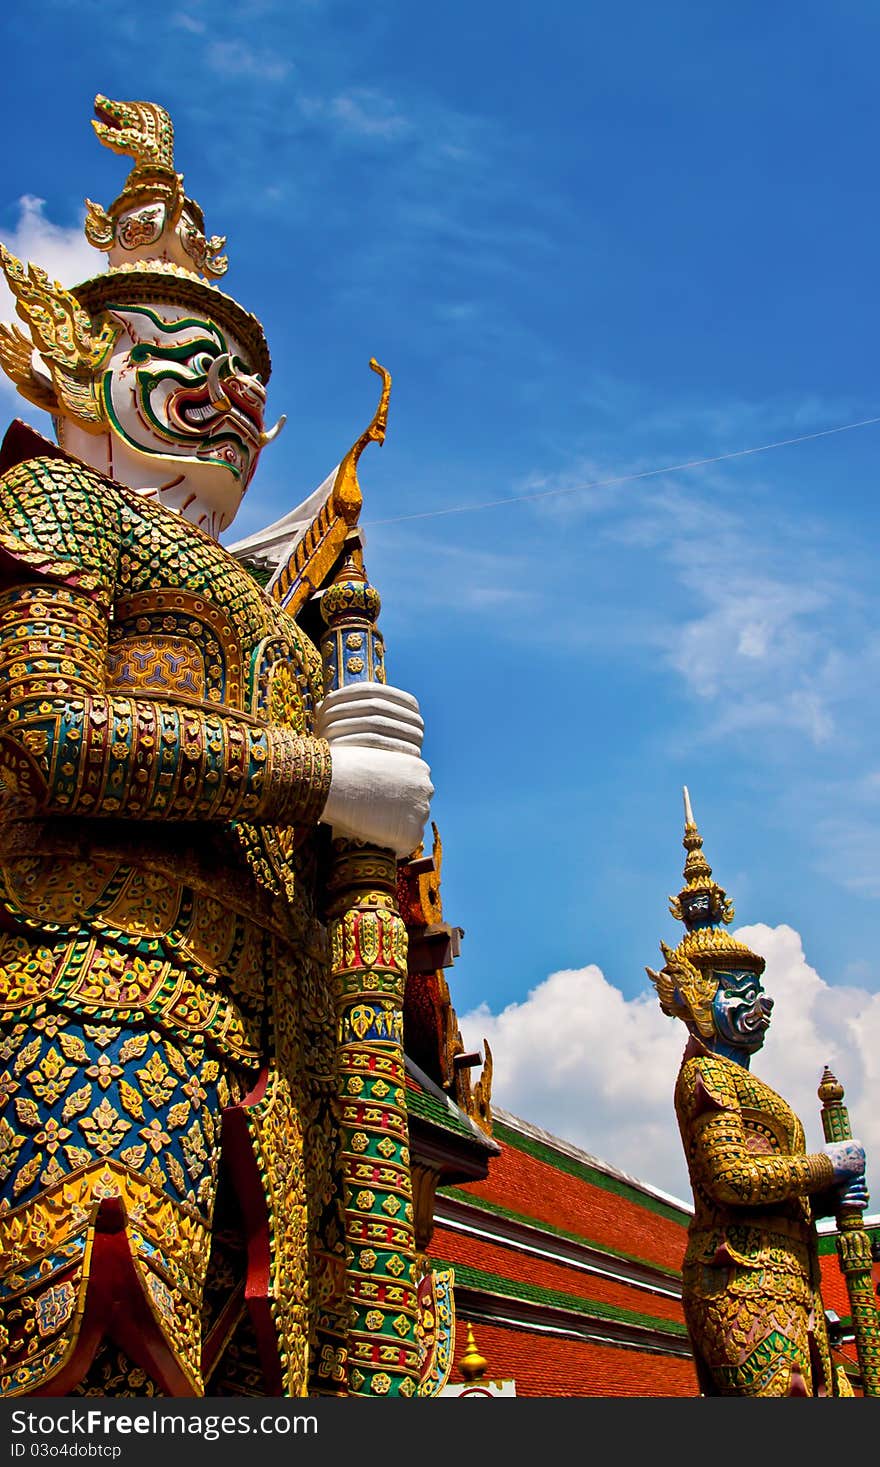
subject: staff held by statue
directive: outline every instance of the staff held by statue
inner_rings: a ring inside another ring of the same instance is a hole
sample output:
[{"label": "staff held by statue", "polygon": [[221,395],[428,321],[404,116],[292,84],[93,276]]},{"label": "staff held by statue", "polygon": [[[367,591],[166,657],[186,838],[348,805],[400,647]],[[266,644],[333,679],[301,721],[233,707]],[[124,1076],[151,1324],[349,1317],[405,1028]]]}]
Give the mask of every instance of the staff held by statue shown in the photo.
[{"label": "staff held by statue", "polygon": [[[837,1247],[840,1266],[846,1283],[855,1337],[855,1342],[865,1396],[880,1396],[880,1324],[874,1290],[870,1238],[863,1225],[863,1208],[867,1201],[863,1178],[848,1187],[838,1200],[835,1216],[838,1231]],[[821,1118],[826,1142],[845,1142],[853,1140],[848,1109],[843,1103],[844,1088],[826,1065],[817,1092],[822,1103]]]}]

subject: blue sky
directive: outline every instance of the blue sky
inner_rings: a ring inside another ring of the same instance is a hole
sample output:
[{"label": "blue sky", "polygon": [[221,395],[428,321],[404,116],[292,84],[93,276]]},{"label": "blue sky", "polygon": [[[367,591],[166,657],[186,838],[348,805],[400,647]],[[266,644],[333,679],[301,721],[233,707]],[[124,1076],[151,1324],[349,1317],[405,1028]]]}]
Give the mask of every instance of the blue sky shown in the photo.
[{"label": "blue sky", "polygon": [[[758,1069],[812,1106],[823,1063],[837,1063],[864,1132],[878,1106],[880,825],[880,601],[876,572],[880,424],[699,468],[578,490],[584,485],[819,432],[880,415],[876,360],[880,15],[866,4],[737,5],[544,3],[355,4],[323,0],[163,5],[135,10],[39,1],[6,12],[0,233],[13,247],[49,250],[55,270],[86,258],[79,237],[84,196],[110,203],[126,166],[96,144],[89,125],[93,94],[161,101],[175,118],[178,162],[213,231],[229,234],[229,290],[264,320],[274,360],[269,412],[289,414],[287,430],[265,455],[230,539],[274,520],[321,482],[373,413],[372,354],[394,375],[388,442],[362,459],[368,571],[381,592],[391,678],[420,697],[442,842],[445,914],[467,932],[449,980],[469,1043],[491,1033],[501,1104],[683,1195],[670,1098],[682,1033],[660,1032],[643,970],[678,933],[665,902],[681,881],[681,784],[688,783],[710,860],[745,924],[765,924],[790,1017],[778,1012]],[[650,1065],[657,1090],[639,1090]]]}]

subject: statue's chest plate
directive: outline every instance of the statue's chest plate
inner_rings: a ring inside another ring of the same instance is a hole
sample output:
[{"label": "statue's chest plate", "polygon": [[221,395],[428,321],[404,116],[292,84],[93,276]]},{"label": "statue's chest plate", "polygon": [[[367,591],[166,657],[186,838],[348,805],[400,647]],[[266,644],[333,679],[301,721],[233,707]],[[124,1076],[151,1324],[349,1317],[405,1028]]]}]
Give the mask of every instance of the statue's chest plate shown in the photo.
[{"label": "statue's chest plate", "polygon": [[740,1083],[741,1114],[749,1150],[756,1154],[769,1153],[796,1155],[804,1152],[805,1140],[801,1123],[787,1102],[757,1077],[745,1072]]},{"label": "statue's chest plate", "polygon": [[229,617],[217,606],[187,592],[168,589],[144,592],[120,599],[115,606],[107,658],[108,691],[138,696],[169,697],[195,703],[222,704],[243,710],[242,646]]},{"label": "statue's chest plate", "polygon": [[757,1112],[744,1108],[742,1112],[742,1118],[748,1152],[755,1154],[790,1154],[792,1150],[792,1137],[790,1129],[781,1117],[761,1112]]},{"label": "statue's chest plate", "polygon": [[150,505],[126,513],[128,536],[122,560],[108,651],[108,692],[232,709],[300,729],[309,728],[315,704],[322,694],[319,654],[292,619],[266,597],[252,577],[218,545],[208,540],[186,522]]}]

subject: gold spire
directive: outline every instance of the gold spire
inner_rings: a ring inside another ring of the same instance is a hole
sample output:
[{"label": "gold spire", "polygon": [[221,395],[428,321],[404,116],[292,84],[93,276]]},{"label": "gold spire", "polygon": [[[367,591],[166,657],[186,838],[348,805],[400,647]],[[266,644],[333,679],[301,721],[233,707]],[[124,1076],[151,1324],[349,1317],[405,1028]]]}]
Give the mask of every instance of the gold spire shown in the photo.
[{"label": "gold spire", "polygon": [[488,1365],[487,1360],[480,1353],[477,1347],[471,1324],[467,1322],[466,1352],[459,1361],[459,1370],[466,1381],[471,1382],[479,1380],[485,1376]]},{"label": "gold spire", "polygon": [[[728,926],[735,916],[734,909],[723,888],[713,880],[712,869],[703,852],[703,841],[694,819],[688,788],[683,786],[685,818],[683,845],[687,853],[683,873],[685,885],[677,897],[670,898],[670,912],[687,926],[721,922]],[[707,893],[708,901],[693,900],[701,893]]]},{"label": "gold spire", "polygon": [[685,925],[685,933],[675,950],[661,942],[665,965],[659,973],[647,967],[647,973],[657,991],[663,1013],[683,1019],[707,1039],[713,1034],[711,1006],[717,985],[716,973],[742,968],[758,973],[764,972],[765,960],[723,929],[734,919],[734,908],[725,891],[713,878],[712,869],[703,852],[703,841],[694,819],[688,788],[683,788],[685,820],[683,845],[687,853],[683,874],[685,883],[678,896],[670,898],[669,907],[671,914]]},{"label": "gold spire", "polygon": [[372,357],[369,362],[369,368],[382,378],[382,389],[378,406],[371,422],[342,460],[336,475],[333,490],[333,505],[350,526],[356,523],[361,509],[362,497],[357,475],[357,468],[360,457],[368,443],[375,442],[382,446],[385,442],[391,386],[391,374]]},{"label": "gold spire", "polygon": [[[116,102],[98,93],[94,104],[97,117],[92,124],[99,141],[112,151],[133,158],[134,165],[119,196],[107,210],[87,199],[86,237],[95,248],[109,252],[114,265],[123,261],[112,257],[120,252],[148,250],[154,259],[173,259],[182,250],[186,257],[175,262],[210,278],[218,278],[226,272],[228,260],[219,253],[226,241],[224,237],[204,235],[204,219],[200,206],[184,194],[183,175],[175,171],[173,154],[174,136],[172,120],[163,106],[147,102]],[[170,235],[176,236],[177,249],[169,251]]]}]

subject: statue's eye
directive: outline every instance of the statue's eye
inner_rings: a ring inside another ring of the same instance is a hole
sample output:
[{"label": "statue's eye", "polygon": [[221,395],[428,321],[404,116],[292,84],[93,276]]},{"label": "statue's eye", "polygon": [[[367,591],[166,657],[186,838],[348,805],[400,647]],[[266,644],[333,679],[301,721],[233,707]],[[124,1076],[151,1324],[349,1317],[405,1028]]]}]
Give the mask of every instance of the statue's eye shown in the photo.
[{"label": "statue's eye", "polygon": [[196,371],[202,374],[207,374],[212,364],[214,357],[209,353],[205,351],[201,351],[191,358],[191,367]]}]

